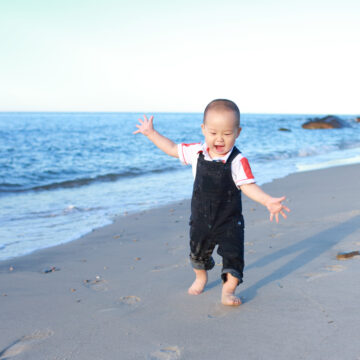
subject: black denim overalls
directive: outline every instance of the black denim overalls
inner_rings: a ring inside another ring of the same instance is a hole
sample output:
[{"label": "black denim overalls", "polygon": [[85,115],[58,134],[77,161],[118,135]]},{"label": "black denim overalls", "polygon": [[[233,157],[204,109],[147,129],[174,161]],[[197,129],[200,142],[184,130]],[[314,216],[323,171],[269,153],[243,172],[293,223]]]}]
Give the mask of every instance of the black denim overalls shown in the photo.
[{"label": "black denim overalls", "polygon": [[199,154],[191,204],[190,233],[190,258],[192,265],[195,269],[211,270],[215,264],[212,255],[215,245],[218,245],[217,253],[223,258],[222,280],[226,282],[226,274],[229,273],[239,279],[239,283],[242,283],[244,263],[244,222],[242,214],[241,192],[236,186],[232,177],[231,168],[231,162],[240,152],[235,146],[226,163],[209,161],[205,160],[202,151]]}]

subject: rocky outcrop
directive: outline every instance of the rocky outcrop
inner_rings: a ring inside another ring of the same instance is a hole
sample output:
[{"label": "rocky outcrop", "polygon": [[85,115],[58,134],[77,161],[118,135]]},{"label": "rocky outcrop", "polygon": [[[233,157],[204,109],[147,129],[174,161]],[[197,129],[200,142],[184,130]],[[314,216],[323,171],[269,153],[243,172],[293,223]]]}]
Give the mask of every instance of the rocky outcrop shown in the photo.
[{"label": "rocky outcrop", "polygon": [[335,129],[342,128],[347,126],[345,122],[343,120],[336,116],[330,115],[327,116],[322,118],[317,118],[311,119],[307,122],[301,126],[305,129]]},{"label": "rocky outcrop", "polygon": [[355,121],[360,123],[360,117],[356,117],[355,120]]}]

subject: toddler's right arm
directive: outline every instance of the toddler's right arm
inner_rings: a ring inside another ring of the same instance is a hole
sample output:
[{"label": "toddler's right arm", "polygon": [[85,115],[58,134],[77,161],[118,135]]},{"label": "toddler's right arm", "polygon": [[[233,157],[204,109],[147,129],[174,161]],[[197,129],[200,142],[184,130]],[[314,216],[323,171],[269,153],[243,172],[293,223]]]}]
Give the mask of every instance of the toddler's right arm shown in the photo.
[{"label": "toddler's right arm", "polygon": [[179,158],[178,151],[178,146],[171,140],[162,135],[154,129],[153,124],[153,115],[148,120],[145,114],[143,119],[145,120],[139,119],[140,124],[135,125],[139,129],[135,131],[134,130],[133,134],[141,133],[147,137],[151,141],[161,150],[167,154],[174,157]]}]

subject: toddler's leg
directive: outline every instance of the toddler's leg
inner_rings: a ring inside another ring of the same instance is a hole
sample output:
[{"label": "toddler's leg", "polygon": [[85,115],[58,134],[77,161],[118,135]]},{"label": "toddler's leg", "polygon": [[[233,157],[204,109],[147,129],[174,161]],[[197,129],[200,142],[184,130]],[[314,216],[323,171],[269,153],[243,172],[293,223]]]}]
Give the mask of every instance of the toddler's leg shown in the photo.
[{"label": "toddler's leg", "polygon": [[222,292],[222,298],[221,300],[224,305],[234,306],[238,306],[241,305],[241,299],[234,295],[235,293],[236,287],[238,286],[239,282],[238,278],[237,278],[233,276],[229,273],[227,273],[226,276],[226,280],[223,285]]},{"label": "toddler's leg", "polygon": [[195,226],[193,224],[190,229],[190,261],[196,276],[195,280],[188,290],[188,293],[192,295],[198,295],[203,292],[207,282],[207,271],[212,269],[216,265],[211,255],[213,251],[216,244],[212,239],[207,236],[207,232],[203,230],[201,226]]},{"label": "toddler's leg", "polygon": [[233,223],[233,228],[230,223],[224,232],[225,236],[222,237],[217,251],[220,256],[222,256],[223,260],[222,278],[224,282],[222,292],[222,302],[224,305],[237,306],[241,304],[241,300],[234,295],[237,286],[242,282],[244,263],[244,231],[242,217],[238,221]]},{"label": "toddler's leg", "polygon": [[193,269],[196,275],[196,279],[195,280],[188,290],[188,293],[192,295],[198,295],[202,293],[206,285],[208,277],[207,276],[207,271],[205,270],[194,269],[196,268]]}]

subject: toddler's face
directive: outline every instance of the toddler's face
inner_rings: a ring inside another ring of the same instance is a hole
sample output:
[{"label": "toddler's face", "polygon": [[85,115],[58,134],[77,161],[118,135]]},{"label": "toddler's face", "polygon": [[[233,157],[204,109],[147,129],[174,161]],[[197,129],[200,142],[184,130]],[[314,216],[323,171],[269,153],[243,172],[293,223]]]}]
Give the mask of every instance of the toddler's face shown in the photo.
[{"label": "toddler's face", "polygon": [[236,116],[232,111],[228,110],[210,110],[207,114],[205,120],[205,124],[201,125],[203,134],[205,138],[206,143],[209,148],[209,153],[212,158],[226,155],[232,148],[234,146],[236,139],[239,135],[241,131],[241,127],[237,127]]}]

